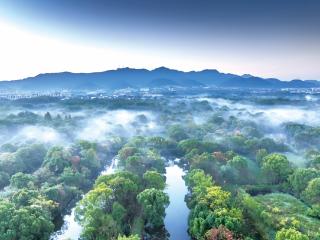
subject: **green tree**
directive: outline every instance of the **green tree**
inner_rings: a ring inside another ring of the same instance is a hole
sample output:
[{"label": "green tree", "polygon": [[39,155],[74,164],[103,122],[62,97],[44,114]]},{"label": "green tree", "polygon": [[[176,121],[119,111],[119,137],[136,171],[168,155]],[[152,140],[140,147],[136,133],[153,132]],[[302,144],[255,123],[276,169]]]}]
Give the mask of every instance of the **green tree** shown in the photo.
[{"label": "green tree", "polygon": [[318,170],[310,168],[297,168],[289,177],[289,182],[295,194],[299,196],[301,193],[301,192],[305,190],[308,185],[309,181],[320,176],[320,172]]},{"label": "green tree", "polygon": [[88,186],[89,186],[90,181],[86,178],[81,173],[76,170],[75,170],[70,167],[66,167],[63,171],[59,178],[60,182],[67,185],[73,186],[77,186],[81,188],[85,188]]},{"label": "green tree", "polygon": [[320,155],[319,153],[317,154],[311,158],[311,159],[308,164],[309,167],[312,167],[317,169],[320,170]]},{"label": "green tree", "polygon": [[0,171],[0,189],[1,189],[7,185],[9,184],[9,178],[10,180],[9,174],[5,173],[7,172]]},{"label": "green tree", "polygon": [[[49,239],[50,235],[54,229],[54,225],[52,222],[52,217],[49,209],[47,203],[43,203],[41,199],[34,199],[31,205],[21,207],[17,207],[12,203],[5,200],[0,200],[0,239],[3,240],[21,239],[22,240],[45,240]],[[49,202],[48,203],[50,205],[53,203]]]},{"label": "green tree", "polygon": [[42,163],[46,154],[46,148],[41,144],[34,144],[32,145],[27,147],[19,148],[15,154],[15,158],[17,162],[21,162],[24,166],[24,172],[28,172],[28,173],[32,172],[38,168]]},{"label": "green tree", "polygon": [[319,204],[320,202],[320,177],[312,179],[308,184],[307,187],[303,193],[302,194],[307,201],[312,204]]},{"label": "green tree", "polygon": [[143,211],[144,216],[147,221],[151,226],[156,228],[159,227],[163,226],[163,220],[165,216],[165,209],[169,204],[169,199],[168,195],[160,190],[153,188],[149,189],[146,189],[137,196],[138,202],[141,204]]},{"label": "green tree", "polygon": [[211,176],[205,174],[203,170],[197,169],[193,169],[185,176],[185,180],[186,184],[192,192],[196,197],[202,194],[205,194],[207,188],[212,186],[214,182],[213,181]]},{"label": "green tree", "polygon": [[138,153],[139,152],[137,148],[136,147],[132,147],[126,146],[124,147],[119,151],[118,156],[121,161],[125,161],[129,156],[132,156]]},{"label": "green tree", "polygon": [[55,147],[50,148],[47,153],[44,161],[43,166],[47,167],[53,172],[56,174],[58,174],[62,173],[65,167],[71,166],[71,164],[69,160],[71,156],[69,152],[64,149],[65,148],[55,146]]},{"label": "green tree", "polygon": [[183,128],[179,125],[173,125],[169,127],[168,132],[168,136],[173,140],[174,140],[178,142],[184,139],[188,138],[188,136]]},{"label": "green tree", "polygon": [[275,240],[309,240],[308,236],[307,236],[296,230],[292,228],[288,228],[290,229],[282,229],[276,233],[276,235]]},{"label": "green tree", "polygon": [[81,166],[84,166],[88,168],[93,174],[99,169],[101,165],[99,160],[97,156],[96,150],[92,148],[88,148],[90,149],[82,150],[81,153]]},{"label": "green tree", "polygon": [[17,188],[25,188],[32,185],[34,183],[35,179],[31,174],[27,174],[20,172],[18,172],[11,177],[10,181],[10,185]]},{"label": "green tree", "polygon": [[[112,188],[107,187],[105,183],[100,183],[91,190],[85,196],[78,204],[76,208],[76,219],[83,227],[82,235],[85,239],[94,240],[115,239],[121,232],[120,226],[111,214],[113,210],[114,201]],[[121,216],[118,210],[114,210],[114,216]]]},{"label": "green tree", "polygon": [[145,183],[146,188],[155,188],[161,190],[163,190],[165,187],[165,177],[156,171],[148,171],[144,173],[143,178],[143,179]]},{"label": "green tree", "polygon": [[258,149],[256,153],[256,160],[258,164],[261,164],[263,160],[263,158],[267,156],[268,154],[267,150],[265,149]]},{"label": "green tree", "polygon": [[118,224],[122,224],[122,222],[125,216],[126,216],[126,212],[127,212],[125,208],[119,203],[118,202],[114,202],[112,206],[112,213],[111,213],[113,218]]},{"label": "green tree", "polygon": [[140,240],[141,238],[137,235],[131,235],[127,237],[125,236],[118,236],[118,239],[116,240]]},{"label": "green tree", "polygon": [[287,180],[288,177],[293,171],[292,167],[286,156],[279,154],[273,153],[275,154],[270,154],[265,157],[264,158],[262,164],[262,169],[270,183],[274,184],[278,184],[283,182]]}]

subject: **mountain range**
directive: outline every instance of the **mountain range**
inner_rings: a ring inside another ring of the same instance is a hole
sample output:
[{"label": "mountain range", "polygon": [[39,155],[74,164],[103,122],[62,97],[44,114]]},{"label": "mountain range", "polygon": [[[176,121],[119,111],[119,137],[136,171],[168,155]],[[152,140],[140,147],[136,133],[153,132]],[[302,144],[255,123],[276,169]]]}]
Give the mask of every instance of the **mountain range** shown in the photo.
[{"label": "mountain range", "polygon": [[102,72],[84,73],[77,73],[65,72],[40,74],[34,77],[30,77],[20,80],[4,81],[0,81],[0,90],[32,90],[36,91],[49,90],[96,90],[100,89],[113,90],[127,88],[150,88],[173,87],[214,87],[237,88],[315,88],[320,87],[320,82],[315,80],[301,80],[283,81],[273,78],[265,78],[257,77],[247,74],[241,76],[228,73],[222,73],[216,70],[191,71],[187,72],[162,67],[152,70],[142,69],[122,68]]}]

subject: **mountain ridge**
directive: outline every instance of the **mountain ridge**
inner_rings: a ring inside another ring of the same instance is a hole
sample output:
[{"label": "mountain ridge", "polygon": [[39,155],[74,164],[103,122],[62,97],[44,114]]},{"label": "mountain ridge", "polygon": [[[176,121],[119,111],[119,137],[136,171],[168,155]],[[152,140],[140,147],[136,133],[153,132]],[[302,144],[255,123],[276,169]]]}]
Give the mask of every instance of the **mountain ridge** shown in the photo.
[{"label": "mountain ridge", "polygon": [[66,89],[70,90],[103,89],[113,90],[130,87],[131,88],[138,88],[177,87],[197,87],[254,88],[316,88],[320,87],[320,82],[316,80],[302,80],[296,79],[289,81],[282,81],[276,78],[265,78],[253,76],[249,74],[239,75],[228,73],[222,73],[215,69],[206,69],[199,71],[184,71],[161,67],[151,70],[130,68],[120,68],[113,70],[109,70],[101,72],[83,73],[62,72],[54,73],[44,73],[18,80],[4,81],[0,81],[0,89],[5,90],[59,90]]}]

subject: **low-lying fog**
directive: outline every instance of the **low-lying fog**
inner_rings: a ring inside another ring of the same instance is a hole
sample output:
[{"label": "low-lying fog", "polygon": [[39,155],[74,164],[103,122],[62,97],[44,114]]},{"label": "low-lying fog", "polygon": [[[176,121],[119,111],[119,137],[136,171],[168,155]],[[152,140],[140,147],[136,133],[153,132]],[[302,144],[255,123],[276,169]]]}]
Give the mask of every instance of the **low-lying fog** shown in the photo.
[{"label": "low-lying fog", "polygon": [[79,124],[84,127],[78,131],[77,136],[78,139],[85,139],[93,141],[101,141],[105,140],[108,136],[113,135],[127,137],[131,137],[137,135],[152,135],[161,133],[162,127],[157,124],[156,119],[156,115],[150,112],[144,111],[113,110],[115,111],[109,111],[105,113],[98,116],[93,116],[84,120]]},{"label": "low-lying fog", "polygon": [[[22,124],[15,128],[9,129],[1,129],[2,133],[0,136],[1,143],[33,143],[31,142],[43,143],[53,145],[64,145],[79,140],[86,140],[99,142],[104,141],[111,136],[130,137],[138,135],[160,135],[164,128],[157,122],[157,114],[150,111],[140,111],[126,110],[122,109],[122,110],[98,111],[99,112],[93,111],[73,112],[69,115],[75,120],[69,127],[59,126],[47,126],[43,123],[32,125],[30,123]],[[48,112],[44,110],[37,110],[28,112],[42,117]],[[66,113],[55,110],[51,112],[52,118],[58,115],[62,116],[66,116]],[[14,114],[18,114],[18,111],[11,111],[6,115]]]},{"label": "low-lying fog", "polygon": [[249,119],[255,121],[260,124],[266,125],[266,126],[270,125],[275,127],[287,122],[293,122],[305,124],[312,126],[320,125],[320,107],[314,104],[312,110],[309,105],[293,106],[295,105],[285,105],[267,106],[257,105],[229,100],[220,98],[205,98],[201,97],[203,98],[198,98],[198,101],[208,101],[212,107],[229,107],[230,113],[246,120]]},{"label": "low-lying fog", "polygon": [[[289,101],[272,104],[257,104],[254,100],[242,99],[240,95],[234,101],[229,98],[200,96],[192,97],[176,97],[168,99],[161,99],[162,110],[154,107],[132,110],[123,109],[109,110],[104,107],[97,106],[70,110],[70,106],[66,106],[62,103],[44,104],[35,105],[31,108],[23,105],[0,107],[2,125],[0,127],[0,142],[5,143],[22,144],[35,142],[50,145],[69,145],[78,140],[85,140],[103,142],[113,136],[128,138],[139,135],[150,136],[161,135],[168,130],[168,126],[173,124],[186,125],[190,123],[201,126],[206,123],[211,116],[216,113],[222,114],[225,119],[234,116],[239,119],[256,123],[264,136],[289,145],[298,158],[290,156],[295,161],[304,154],[295,152],[295,147],[291,146],[287,136],[284,131],[284,124],[291,122],[305,124],[311,126],[320,126],[320,107],[317,96],[309,95],[304,95],[298,104]],[[223,139],[223,134],[208,133],[206,139],[218,142]],[[46,121],[44,117],[48,111],[50,115],[50,122]],[[19,116],[19,114],[27,112],[26,116]],[[299,159],[300,163],[304,161]]]}]

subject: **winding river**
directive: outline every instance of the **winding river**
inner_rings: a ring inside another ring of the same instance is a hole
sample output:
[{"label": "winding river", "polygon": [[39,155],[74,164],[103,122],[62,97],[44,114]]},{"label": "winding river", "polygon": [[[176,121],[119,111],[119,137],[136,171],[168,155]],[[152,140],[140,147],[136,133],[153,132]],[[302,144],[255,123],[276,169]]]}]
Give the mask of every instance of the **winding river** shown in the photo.
[{"label": "winding river", "polygon": [[[187,232],[188,226],[187,222],[188,218],[189,210],[186,205],[184,198],[188,191],[183,179],[184,171],[177,165],[172,162],[166,169],[166,181],[167,187],[165,191],[169,196],[170,200],[170,204],[166,210],[165,226],[170,235],[170,240],[186,240],[190,239]],[[49,240],[75,240],[79,239],[81,234],[82,228],[74,219],[75,213],[75,208],[73,208],[70,214],[66,215],[64,218],[64,223],[61,229],[53,234]],[[105,170],[101,172],[101,175],[110,174],[114,172],[117,166],[117,160],[115,157],[110,165]]]}]

